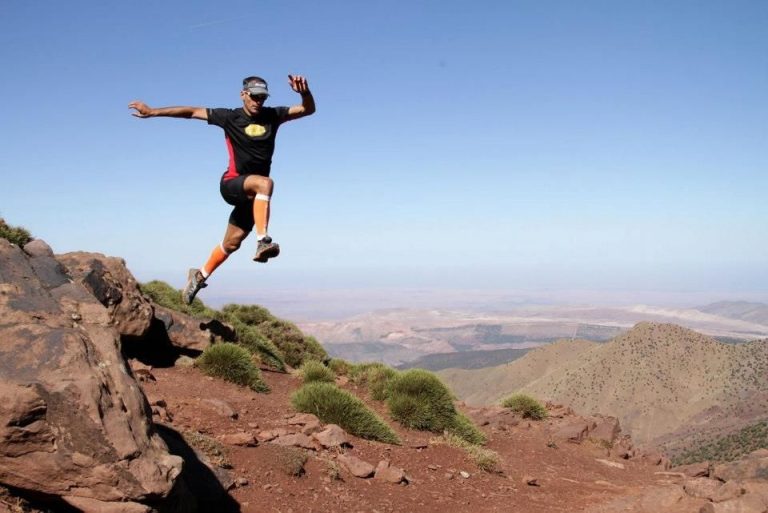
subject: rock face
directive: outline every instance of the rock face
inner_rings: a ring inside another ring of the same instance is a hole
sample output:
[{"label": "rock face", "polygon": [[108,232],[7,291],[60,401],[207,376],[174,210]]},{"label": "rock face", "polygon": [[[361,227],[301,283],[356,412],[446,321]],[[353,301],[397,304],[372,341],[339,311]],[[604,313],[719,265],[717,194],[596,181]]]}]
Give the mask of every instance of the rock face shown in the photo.
[{"label": "rock face", "polygon": [[96,253],[74,252],[57,256],[57,260],[65,266],[73,279],[87,289],[109,312],[110,318],[122,336],[142,338],[149,329],[153,314],[152,306],[139,290],[137,282],[125,266],[125,262],[119,258],[106,256]]},{"label": "rock face", "polygon": [[[0,482],[18,489],[60,498],[85,511],[143,511],[169,495],[181,470],[182,458],[169,454],[165,444],[153,429],[148,404],[120,352],[120,336],[114,325],[120,325],[120,333],[141,336],[151,320],[151,306],[126,284],[136,285],[132,277],[113,280],[117,261],[86,254],[71,254],[64,257],[65,268],[41,241],[35,241],[28,253],[0,238]],[[74,270],[77,280],[65,273],[67,268]]]}]

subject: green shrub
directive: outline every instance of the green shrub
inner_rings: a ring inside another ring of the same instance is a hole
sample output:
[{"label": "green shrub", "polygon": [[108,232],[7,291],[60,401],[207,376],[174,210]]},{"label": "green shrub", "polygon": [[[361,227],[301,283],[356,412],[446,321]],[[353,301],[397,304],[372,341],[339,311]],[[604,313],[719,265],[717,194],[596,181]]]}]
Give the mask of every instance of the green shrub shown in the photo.
[{"label": "green shrub", "polygon": [[153,280],[139,285],[141,292],[148,296],[154,302],[159,305],[191,316],[197,318],[214,318],[218,319],[220,316],[218,312],[205,306],[203,302],[197,298],[194,299],[191,305],[184,304],[179,290],[175,289],[165,282],[157,280]]},{"label": "green shrub", "polygon": [[207,348],[197,360],[197,365],[208,375],[221,378],[240,385],[249,387],[253,390],[259,392],[267,392],[270,388],[262,381],[260,371],[254,364],[250,353],[244,348],[232,343],[218,343]]},{"label": "green shrub", "polygon": [[273,319],[261,323],[257,325],[258,331],[274,344],[283,354],[285,358],[285,362],[292,367],[298,367],[306,360],[316,360],[323,361],[329,357],[326,352],[318,342],[313,337],[304,335],[295,325],[287,321],[277,319]]},{"label": "green shrub", "polygon": [[265,308],[257,305],[249,305],[227,304],[222,309],[222,313],[232,320],[236,320],[242,323],[255,326],[264,322],[277,319]]},{"label": "green shrub", "polygon": [[245,324],[235,319],[231,323],[235,330],[238,344],[243,346],[260,359],[262,363],[280,372],[286,372],[286,367],[283,356],[279,349],[270,341],[260,333],[256,327]]},{"label": "green shrub", "polygon": [[13,244],[22,247],[32,240],[30,233],[24,228],[11,226],[6,223],[4,219],[0,218],[0,238],[6,239]]},{"label": "green shrub", "polygon": [[399,438],[393,430],[361,401],[349,393],[340,389],[333,384],[316,382],[306,384],[294,393],[291,400],[294,407],[297,411],[314,414],[325,424],[337,424],[349,433],[362,438],[393,444],[399,444]]},{"label": "green shrub", "polygon": [[336,375],[341,376],[345,376],[349,374],[351,369],[354,366],[345,360],[336,358],[332,358],[328,363],[328,367],[333,370]]},{"label": "green shrub", "polygon": [[483,432],[467,417],[459,411],[454,418],[454,422],[452,426],[447,429],[448,432],[465,441],[470,444],[477,445],[483,445],[487,442],[487,438]]},{"label": "green shrub", "polygon": [[335,383],[335,375],[333,371],[320,362],[313,360],[308,360],[303,363],[301,367],[301,373],[304,383],[317,382],[322,382]]},{"label": "green shrub", "polygon": [[366,381],[368,389],[373,399],[379,401],[385,400],[389,394],[389,386],[392,380],[398,373],[394,368],[383,366],[373,366],[368,369],[366,373]]},{"label": "green shrub", "polygon": [[327,353],[313,337],[306,335],[292,323],[280,319],[272,315],[267,309],[257,305],[246,305],[228,304],[221,310],[225,320],[236,325],[243,325],[251,327],[279,350],[281,362],[297,368],[306,360],[314,360],[323,361],[328,359]]},{"label": "green shrub", "polygon": [[420,369],[412,369],[392,377],[390,382],[387,403],[392,417],[404,426],[410,428],[435,432],[441,432],[453,426],[456,413],[451,394],[447,388],[433,373]]},{"label": "green shrub", "polygon": [[546,408],[539,402],[535,399],[527,395],[517,393],[519,394],[514,394],[503,400],[502,406],[511,409],[513,412],[521,414],[523,418],[529,418],[533,420],[541,420],[546,418],[548,414]]}]

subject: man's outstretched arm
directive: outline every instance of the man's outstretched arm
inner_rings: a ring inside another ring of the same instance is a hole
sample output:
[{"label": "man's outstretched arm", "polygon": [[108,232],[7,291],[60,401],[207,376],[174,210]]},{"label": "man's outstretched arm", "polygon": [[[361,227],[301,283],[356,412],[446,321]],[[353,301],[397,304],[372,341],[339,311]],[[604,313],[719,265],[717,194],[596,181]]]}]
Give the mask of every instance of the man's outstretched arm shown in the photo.
[{"label": "man's outstretched arm", "polygon": [[313,96],[310,90],[306,79],[301,76],[288,75],[289,84],[293,90],[301,95],[302,102],[300,105],[296,105],[289,107],[288,114],[285,121],[288,121],[313,114],[316,110]]},{"label": "man's outstretched arm", "polygon": [[136,111],[131,114],[138,118],[159,117],[165,117],[188,118],[207,120],[207,109],[203,107],[198,107],[182,106],[174,107],[152,108],[140,101],[133,101],[127,106]]}]

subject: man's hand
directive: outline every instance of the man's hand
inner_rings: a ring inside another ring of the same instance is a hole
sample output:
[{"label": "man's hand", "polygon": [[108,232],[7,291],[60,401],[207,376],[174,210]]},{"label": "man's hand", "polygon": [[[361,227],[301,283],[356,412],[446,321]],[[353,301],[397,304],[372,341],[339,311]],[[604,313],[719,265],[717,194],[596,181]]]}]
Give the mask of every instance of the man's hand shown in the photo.
[{"label": "man's hand", "polygon": [[309,94],[309,89],[307,81],[303,76],[295,75],[288,75],[289,84],[292,90],[302,95]]},{"label": "man's hand", "polygon": [[144,103],[140,101],[133,101],[127,106],[136,111],[131,113],[134,117],[145,118],[152,116],[152,110],[149,106]]}]

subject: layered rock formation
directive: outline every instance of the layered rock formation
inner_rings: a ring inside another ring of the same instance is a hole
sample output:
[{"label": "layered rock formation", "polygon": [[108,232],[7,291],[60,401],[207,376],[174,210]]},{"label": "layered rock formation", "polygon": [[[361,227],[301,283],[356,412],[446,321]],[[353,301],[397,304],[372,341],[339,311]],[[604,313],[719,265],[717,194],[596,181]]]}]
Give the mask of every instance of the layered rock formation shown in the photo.
[{"label": "layered rock formation", "polygon": [[0,238],[0,483],[53,505],[67,503],[84,511],[146,512],[169,497],[182,470],[182,458],[171,454],[153,426],[148,404],[121,352],[121,338],[139,338],[146,334],[153,319],[153,309],[120,259],[79,253],[56,258],[44,241],[32,241],[23,250]]}]

